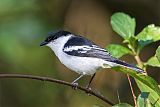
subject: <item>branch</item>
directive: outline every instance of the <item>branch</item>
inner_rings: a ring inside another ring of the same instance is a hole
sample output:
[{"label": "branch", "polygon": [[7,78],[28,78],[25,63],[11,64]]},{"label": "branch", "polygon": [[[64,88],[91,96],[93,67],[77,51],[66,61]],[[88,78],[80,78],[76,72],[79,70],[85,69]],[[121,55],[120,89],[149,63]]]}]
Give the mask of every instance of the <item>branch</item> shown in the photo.
[{"label": "branch", "polygon": [[130,78],[130,77],[127,73],[127,76],[129,83],[131,91],[133,98],[135,106],[136,107],[138,107],[136,100],[136,97],[133,90],[132,84]]},{"label": "branch", "polygon": [[139,65],[140,68],[144,67],[143,66],[142,62],[139,56],[137,54],[135,57],[135,61],[136,60],[138,65]]},{"label": "branch", "polygon": [[[23,78],[37,80],[50,82],[54,83],[52,82],[56,83],[72,87],[74,87],[74,85],[70,83],[65,81],[52,78],[48,77],[40,76],[29,75],[23,74],[0,74],[0,78]],[[89,89],[85,87],[79,86],[77,86],[77,90],[78,89],[85,92],[98,98],[102,100],[112,106],[114,105],[116,105],[107,99],[102,95],[98,92],[97,93],[92,90]]]},{"label": "branch", "polygon": [[[140,68],[143,68],[143,63],[140,58],[139,55],[135,55],[134,57],[137,63]],[[144,72],[147,74],[146,68],[145,70],[144,68]]]}]

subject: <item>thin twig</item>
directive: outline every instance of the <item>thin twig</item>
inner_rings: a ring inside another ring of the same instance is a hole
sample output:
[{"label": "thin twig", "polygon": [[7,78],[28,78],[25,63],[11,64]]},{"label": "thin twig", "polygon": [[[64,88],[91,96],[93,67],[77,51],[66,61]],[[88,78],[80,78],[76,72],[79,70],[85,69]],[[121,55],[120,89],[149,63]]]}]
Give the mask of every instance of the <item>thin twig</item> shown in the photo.
[{"label": "thin twig", "polygon": [[[48,77],[41,76],[37,76],[25,74],[0,74],[0,78],[23,78],[36,80],[45,81],[52,82],[65,85],[67,86],[74,87],[74,85],[70,83],[65,81],[52,78]],[[110,101],[104,97],[104,96],[89,89],[85,87],[79,86],[77,86],[77,89],[81,90],[85,92],[98,98],[102,100],[112,106],[115,105],[115,104]]]},{"label": "thin twig", "polygon": [[130,77],[127,73],[127,76],[129,83],[131,91],[133,98],[135,106],[136,107],[138,107],[136,100],[136,97],[133,90],[132,84],[130,78]]},{"label": "thin twig", "polygon": [[[143,68],[143,62],[142,62],[140,57],[139,56],[139,55],[135,50],[133,46],[130,47],[130,48],[132,51],[135,59],[137,63],[140,68]],[[145,68],[144,71],[146,74],[147,76],[147,72]]]},{"label": "thin twig", "polygon": [[[134,57],[137,63],[140,68],[143,68],[143,63],[140,58],[139,55],[135,55]],[[147,74],[146,68],[145,70],[144,68],[144,72]]]},{"label": "thin twig", "polygon": [[139,56],[137,55],[135,55],[135,59],[140,68],[144,67],[143,66],[142,62]]}]

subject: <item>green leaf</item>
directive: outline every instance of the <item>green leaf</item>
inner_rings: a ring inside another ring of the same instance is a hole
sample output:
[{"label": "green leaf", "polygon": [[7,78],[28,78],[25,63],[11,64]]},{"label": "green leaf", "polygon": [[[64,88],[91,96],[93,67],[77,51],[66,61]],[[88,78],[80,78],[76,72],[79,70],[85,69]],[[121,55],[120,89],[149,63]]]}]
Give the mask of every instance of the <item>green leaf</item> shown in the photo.
[{"label": "green leaf", "polygon": [[126,103],[119,103],[121,104],[117,104],[111,107],[134,107]]},{"label": "green leaf", "polygon": [[159,46],[156,51],[156,54],[147,61],[146,65],[148,65],[156,67],[160,67],[160,46]]},{"label": "green leaf", "polygon": [[106,49],[108,51],[112,54],[112,56],[116,57],[117,58],[123,57],[122,56],[127,54],[131,54],[131,51],[127,48],[120,45],[115,44],[111,44],[107,46]]},{"label": "green leaf", "polygon": [[159,105],[160,101],[158,101],[157,101],[157,98],[159,98],[160,96],[160,90],[158,86],[158,84],[152,77],[142,74],[136,72],[132,70],[122,67],[113,67],[115,68],[111,68],[119,72],[122,72],[128,74],[134,78],[135,78],[136,81],[138,86],[142,92],[147,92],[151,93],[149,95],[149,99],[153,105],[154,102],[155,104],[156,100],[157,102],[155,105]]},{"label": "green leaf", "polygon": [[[145,84],[137,80],[136,81],[136,82],[138,86],[142,92],[149,92],[149,95],[147,100],[146,101],[146,105],[147,103],[148,107],[150,107],[150,103],[151,104],[156,107],[160,107],[160,99],[159,101],[160,96],[157,92],[149,87]],[[140,106],[138,107],[142,107],[144,106]]]},{"label": "green leaf", "polygon": [[123,41],[123,43],[129,43],[127,45],[129,49],[133,50],[137,50],[138,45],[138,41],[136,37],[134,36],[132,37],[130,37],[129,41]]},{"label": "green leaf", "polygon": [[149,87],[154,90],[160,95],[160,90],[158,86],[158,83],[151,77],[141,73],[138,73],[133,70],[119,66],[118,67],[114,67],[111,69],[117,70],[115,71],[122,72],[128,74],[138,80],[145,84]]},{"label": "green leaf", "polygon": [[155,55],[159,61],[160,63],[160,46],[159,46],[156,51],[156,55]]},{"label": "green leaf", "polygon": [[160,63],[157,58],[158,57],[154,56],[152,57],[148,60],[146,64],[152,66],[156,67],[160,67]]},{"label": "green leaf", "polygon": [[148,98],[149,94],[149,92],[140,92],[142,93],[138,96],[137,101],[137,103],[138,107],[151,107],[151,106],[150,102]]},{"label": "green leaf", "polygon": [[160,40],[160,27],[153,25],[155,24],[150,24],[152,25],[149,25],[146,27],[136,36],[138,40],[139,44],[139,51],[145,46],[153,42],[155,42],[159,40]]},{"label": "green leaf", "polygon": [[130,17],[130,16],[124,13],[119,12],[114,14],[111,16],[111,24],[114,31],[124,38],[124,39],[129,40],[130,37],[133,36],[134,36],[135,30],[135,24],[136,26],[135,21],[135,19]]}]

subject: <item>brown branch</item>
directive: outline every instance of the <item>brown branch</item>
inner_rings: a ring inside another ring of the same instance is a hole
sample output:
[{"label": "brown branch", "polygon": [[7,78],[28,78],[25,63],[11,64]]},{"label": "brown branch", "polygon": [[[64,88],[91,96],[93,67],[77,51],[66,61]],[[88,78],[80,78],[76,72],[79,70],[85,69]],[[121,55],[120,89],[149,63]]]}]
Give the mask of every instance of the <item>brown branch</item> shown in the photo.
[{"label": "brown branch", "polygon": [[[23,78],[36,80],[45,81],[52,82],[68,86],[73,87],[74,87],[74,85],[70,83],[65,81],[52,78],[49,77],[39,76],[30,75],[26,74],[28,75],[24,74],[0,74],[0,78]],[[81,90],[85,92],[98,98],[102,100],[112,106],[114,105],[116,105],[107,99],[102,95],[98,92],[97,93],[92,90],[89,89],[85,87],[79,86],[77,86],[77,89]]]},{"label": "brown branch", "polygon": [[127,76],[129,83],[131,91],[133,98],[135,106],[136,107],[138,107],[136,100],[136,97],[133,90],[132,84],[130,78],[130,77],[127,73]]}]

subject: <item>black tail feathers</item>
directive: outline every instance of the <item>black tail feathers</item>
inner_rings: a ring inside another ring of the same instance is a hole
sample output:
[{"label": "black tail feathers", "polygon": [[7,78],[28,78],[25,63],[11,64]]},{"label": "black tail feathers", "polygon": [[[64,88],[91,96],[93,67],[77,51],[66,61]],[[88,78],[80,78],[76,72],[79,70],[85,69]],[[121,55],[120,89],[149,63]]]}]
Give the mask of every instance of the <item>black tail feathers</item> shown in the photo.
[{"label": "black tail feathers", "polygon": [[131,64],[129,64],[123,61],[116,59],[118,60],[115,60],[112,62],[120,66],[123,66],[130,69],[140,73],[143,73],[145,71],[143,70],[142,69],[135,66]]}]

